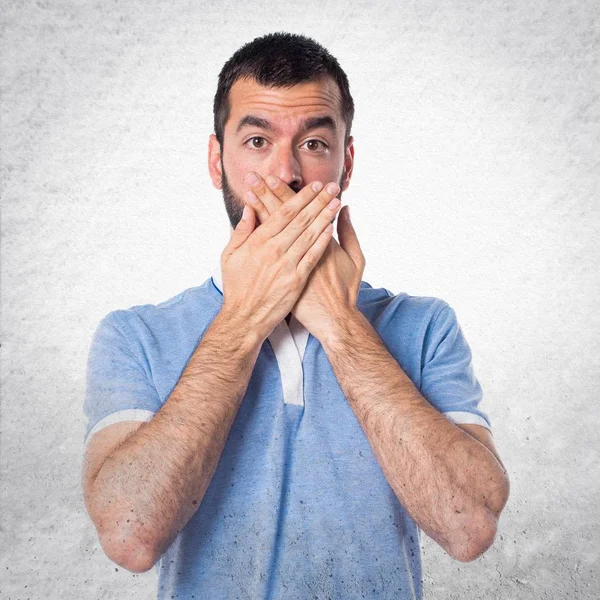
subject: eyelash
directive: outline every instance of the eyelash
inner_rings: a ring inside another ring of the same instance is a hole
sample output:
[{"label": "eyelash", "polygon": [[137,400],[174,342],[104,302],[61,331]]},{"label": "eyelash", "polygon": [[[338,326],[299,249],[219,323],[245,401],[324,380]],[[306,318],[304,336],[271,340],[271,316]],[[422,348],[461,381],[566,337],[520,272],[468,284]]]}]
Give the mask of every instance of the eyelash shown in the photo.
[{"label": "eyelash", "polygon": [[[310,139],[306,140],[305,144],[309,142],[316,142],[321,144],[321,149],[324,150],[328,149],[328,145],[324,142],[320,140],[316,139]],[[258,139],[262,140],[267,141],[264,137],[260,136],[253,136],[247,140],[243,145],[247,145],[254,140]],[[264,149],[262,148],[255,148],[250,144],[249,148],[256,151]],[[314,153],[319,150],[314,151],[310,151]]]}]

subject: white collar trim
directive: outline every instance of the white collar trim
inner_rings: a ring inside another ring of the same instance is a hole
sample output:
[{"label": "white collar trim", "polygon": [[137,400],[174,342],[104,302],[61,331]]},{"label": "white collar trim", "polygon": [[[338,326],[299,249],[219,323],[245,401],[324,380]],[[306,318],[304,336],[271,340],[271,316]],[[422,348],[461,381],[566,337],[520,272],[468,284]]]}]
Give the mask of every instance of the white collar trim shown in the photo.
[{"label": "white collar trim", "polygon": [[[285,404],[295,404],[300,406],[304,405],[303,378],[303,369],[302,364],[309,336],[308,330],[292,314],[289,325],[284,319],[279,323],[268,337],[275,354],[281,375],[283,394],[283,400]],[[223,286],[220,261],[212,269],[212,281],[217,288],[223,295]]]}]

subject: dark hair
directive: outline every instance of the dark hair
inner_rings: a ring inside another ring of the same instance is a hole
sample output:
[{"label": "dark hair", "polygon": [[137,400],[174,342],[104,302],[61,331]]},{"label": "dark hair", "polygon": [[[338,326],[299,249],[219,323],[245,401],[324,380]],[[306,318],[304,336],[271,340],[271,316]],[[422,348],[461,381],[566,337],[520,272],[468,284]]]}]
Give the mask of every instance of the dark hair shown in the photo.
[{"label": "dark hair", "polygon": [[330,76],[336,83],[341,93],[341,114],[346,125],[345,144],[347,146],[354,114],[354,103],[350,93],[348,79],[338,62],[326,49],[314,40],[303,35],[280,32],[269,34],[255,39],[238,49],[223,66],[218,78],[218,84],[213,106],[215,135],[223,149],[224,126],[230,114],[229,92],[233,84],[239,79],[249,78],[264,86],[279,87],[290,87],[299,83],[312,81],[322,76]]}]

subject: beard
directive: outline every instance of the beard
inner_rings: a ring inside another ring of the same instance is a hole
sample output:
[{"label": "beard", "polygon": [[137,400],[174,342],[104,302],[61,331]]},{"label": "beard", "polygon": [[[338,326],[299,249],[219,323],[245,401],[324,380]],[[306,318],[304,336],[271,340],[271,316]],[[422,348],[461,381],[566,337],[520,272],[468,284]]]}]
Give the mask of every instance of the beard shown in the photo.
[{"label": "beard", "polygon": [[[238,224],[241,219],[245,203],[232,189],[229,184],[224,167],[222,158],[221,160],[222,176],[222,190],[223,198],[226,210],[231,226],[235,230]],[[344,167],[339,183],[340,192],[337,196],[341,201],[342,195],[341,189],[346,175],[346,171]],[[302,189],[296,182],[292,182],[289,186],[296,194]],[[260,224],[257,218],[257,226]],[[334,217],[332,224],[335,219]]]}]

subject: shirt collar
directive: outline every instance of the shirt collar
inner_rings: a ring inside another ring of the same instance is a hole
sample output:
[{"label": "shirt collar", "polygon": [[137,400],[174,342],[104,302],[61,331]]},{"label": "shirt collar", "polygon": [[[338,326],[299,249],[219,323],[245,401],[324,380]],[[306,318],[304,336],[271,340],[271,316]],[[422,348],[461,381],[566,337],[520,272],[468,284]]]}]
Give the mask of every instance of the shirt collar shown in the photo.
[{"label": "shirt collar", "polygon": [[220,260],[213,267],[211,276],[214,284],[223,295],[223,288],[221,271]]}]

